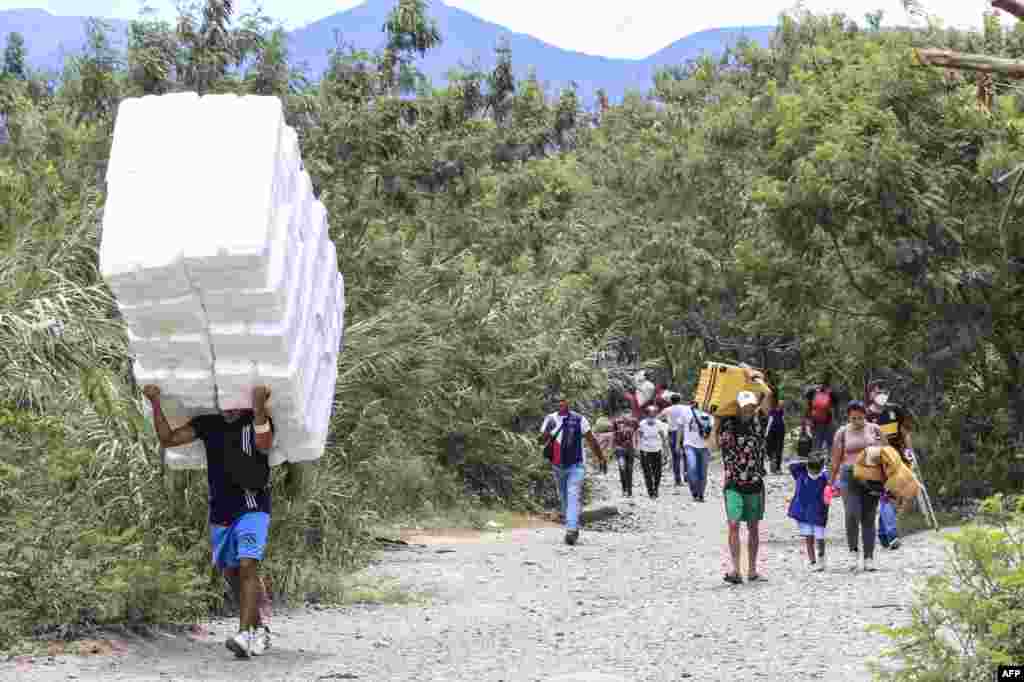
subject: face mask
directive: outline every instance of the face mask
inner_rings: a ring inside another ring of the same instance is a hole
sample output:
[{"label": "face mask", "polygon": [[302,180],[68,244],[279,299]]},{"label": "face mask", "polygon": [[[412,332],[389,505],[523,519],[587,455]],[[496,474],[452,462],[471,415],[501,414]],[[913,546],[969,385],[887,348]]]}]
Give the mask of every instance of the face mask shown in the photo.
[{"label": "face mask", "polygon": [[877,406],[882,407],[886,405],[888,400],[888,394],[882,393],[875,395],[874,402]]}]

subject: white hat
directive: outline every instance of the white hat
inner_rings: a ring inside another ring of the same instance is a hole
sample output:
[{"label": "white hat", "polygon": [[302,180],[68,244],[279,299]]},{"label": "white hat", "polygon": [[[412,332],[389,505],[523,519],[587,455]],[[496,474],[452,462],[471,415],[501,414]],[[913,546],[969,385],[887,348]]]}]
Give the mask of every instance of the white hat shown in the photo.
[{"label": "white hat", "polygon": [[750,405],[756,406],[760,402],[757,396],[753,392],[747,391],[742,391],[737,396],[737,400],[738,404],[741,408]]}]

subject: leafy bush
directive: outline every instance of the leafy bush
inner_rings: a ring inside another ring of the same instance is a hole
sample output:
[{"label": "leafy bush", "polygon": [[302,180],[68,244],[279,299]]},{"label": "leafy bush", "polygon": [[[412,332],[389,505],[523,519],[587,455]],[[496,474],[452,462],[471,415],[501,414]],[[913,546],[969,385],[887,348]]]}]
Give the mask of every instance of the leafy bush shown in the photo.
[{"label": "leafy bush", "polygon": [[982,523],[973,524],[946,536],[951,542],[949,562],[943,573],[930,577],[916,595],[909,625],[873,628],[893,639],[897,646],[885,653],[899,664],[895,670],[878,665],[873,666],[881,679],[897,682],[988,682],[998,664],[1014,664],[1024,660],[1024,497],[1013,501],[998,495],[985,501],[982,508]]}]

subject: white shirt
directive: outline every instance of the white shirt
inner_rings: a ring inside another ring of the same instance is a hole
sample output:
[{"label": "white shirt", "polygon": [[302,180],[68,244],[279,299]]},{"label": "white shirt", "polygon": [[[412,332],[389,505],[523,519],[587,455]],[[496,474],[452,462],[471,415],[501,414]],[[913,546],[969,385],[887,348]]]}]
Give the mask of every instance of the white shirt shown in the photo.
[{"label": "white shirt", "polygon": [[647,452],[661,452],[663,448],[661,436],[662,431],[657,420],[649,421],[646,418],[641,421],[637,432],[638,436],[639,450]]},{"label": "white shirt", "polygon": [[683,445],[693,447],[699,449],[706,449],[707,447],[705,440],[700,433],[695,415],[691,406],[684,406],[680,429],[683,433]]},{"label": "white shirt", "polygon": [[683,418],[686,413],[687,407],[682,405],[672,405],[662,411],[660,416],[667,417],[670,432],[671,431],[678,431],[682,429],[683,425]]}]

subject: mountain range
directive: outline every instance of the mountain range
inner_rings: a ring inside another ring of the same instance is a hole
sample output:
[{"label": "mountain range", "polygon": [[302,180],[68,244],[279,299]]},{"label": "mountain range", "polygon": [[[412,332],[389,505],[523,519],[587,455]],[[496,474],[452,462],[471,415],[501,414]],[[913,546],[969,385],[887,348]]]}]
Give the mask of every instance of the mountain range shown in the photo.
[{"label": "mountain range", "polygon": [[[604,88],[612,100],[618,100],[629,90],[645,91],[649,88],[657,70],[705,54],[716,56],[743,37],[766,46],[775,30],[772,26],[731,27],[707,30],[688,35],[642,59],[617,59],[590,55],[559,48],[531,36],[516,32],[435,0],[428,9],[443,37],[443,43],[417,62],[417,66],[436,85],[442,85],[453,68],[476,66],[489,70],[495,63],[494,49],[503,39],[510,45],[516,77],[524,78],[533,66],[541,80],[554,90],[575,81],[583,101],[592,101],[597,88]],[[385,39],[382,28],[396,0],[368,0],[352,9],[334,14],[290,32],[289,45],[293,61],[306,64],[309,76],[318,77],[327,67],[329,50],[341,43],[362,49],[374,50],[383,46]],[[85,39],[85,18],[52,15],[42,9],[0,10],[0,37],[14,31],[25,35],[29,64],[37,68],[58,69],[66,56],[81,50]],[[127,20],[110,19],[112,44],[123,48],[126,42]]]}]

